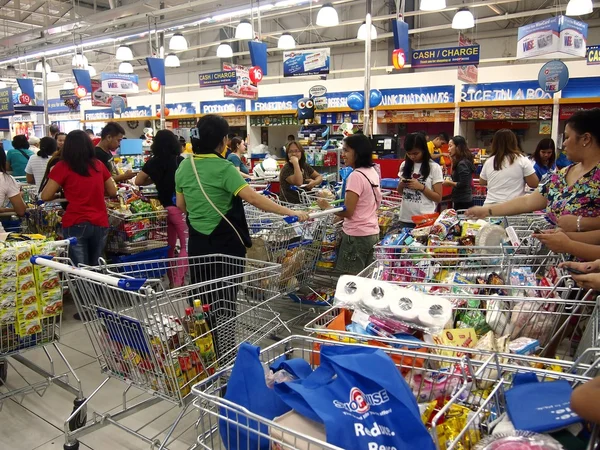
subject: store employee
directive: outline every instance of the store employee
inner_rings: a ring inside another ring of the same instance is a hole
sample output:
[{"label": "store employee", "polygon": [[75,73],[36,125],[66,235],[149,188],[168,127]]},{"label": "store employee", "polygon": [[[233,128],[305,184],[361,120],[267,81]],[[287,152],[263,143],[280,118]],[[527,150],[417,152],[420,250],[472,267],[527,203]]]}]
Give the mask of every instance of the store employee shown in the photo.
[{"label": "store employee", "polygon": [[101,132],[101,140],[95,148],[95,157],[101,161],[107,168],[112,175],[115,182],[120,182],[128,180],[134,177],[135,173],[128,169],[124,174],[119,174],[114,165],[112,152],[118,149],[125,133],[124,129],[117,122],[108,122]]}]

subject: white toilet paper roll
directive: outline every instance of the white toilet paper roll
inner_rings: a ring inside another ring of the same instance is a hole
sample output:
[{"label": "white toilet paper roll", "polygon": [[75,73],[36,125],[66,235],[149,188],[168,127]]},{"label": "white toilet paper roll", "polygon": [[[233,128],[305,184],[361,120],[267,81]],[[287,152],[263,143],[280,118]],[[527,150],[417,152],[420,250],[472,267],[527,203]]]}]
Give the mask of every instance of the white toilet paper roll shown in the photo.
[{"label": "white toilet paper roll", "polygon": [[389,283],[380,282],[375,280],[370,280],[370,284],[365,286],[365,290],[363,294],[362,302],[365,307],[375,313],[384,312],[388,310],[390,301],[394,296],[393,291],[395,290],[395,286]]},{"label": "white toilet paper roll", "polygon": [[369,284],[369,280],[364,278],[350,275],[342,275],[338,280],[336,287],[335,298],[335,305],[352,307],[359,303],[364,295],[365,285]]},{"label": "white toilet paper roll", "polygon": [[398,287],[391,293],[394,294],[390,297],[389,308],[393,316],[398,319],[410,322],[414,322],[418,318],[419,304],[421,303],[423,294],[416,291],[400,287]]},{"label": "white toilet paper roll", "polygon": [[450,302],[446,298],[428,295],[423,295],[423,301],[422,306],[419,311],[418,320],[423,326],[430,327],[443,328],[450,318],[452,313],[452,307]]}]

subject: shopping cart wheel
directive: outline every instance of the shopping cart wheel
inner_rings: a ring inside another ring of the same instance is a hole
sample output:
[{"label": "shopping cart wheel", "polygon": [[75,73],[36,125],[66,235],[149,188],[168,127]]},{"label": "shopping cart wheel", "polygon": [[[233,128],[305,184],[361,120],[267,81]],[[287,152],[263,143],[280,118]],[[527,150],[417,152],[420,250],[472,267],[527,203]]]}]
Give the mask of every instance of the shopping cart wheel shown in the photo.
[{"label": "shopping cart wheel", "polygon": [[80,441],[76,440],[71,444],[66,443],[64,444],[63,445],[63,450],[79,450],[79,442]]},{"label": "shopping cart wheel", "polygon": [[2,360],[1,362],[0,360],[0,385],[4,385],[6,381],[8,372],[8,364],[6,360]]},{"label": "shopping cart wheel", "polygon": [[[76,416],[72,418],[69,422],[69,427],[70,431],[74,431],[86,425],[87,419],[87,404],[78,412]],[[79,408],[85,401],[87,399],[83,398],[81,399],[75,399],[74,402],[73,412]],[[78,443],[77,446],[78,449]]]}]

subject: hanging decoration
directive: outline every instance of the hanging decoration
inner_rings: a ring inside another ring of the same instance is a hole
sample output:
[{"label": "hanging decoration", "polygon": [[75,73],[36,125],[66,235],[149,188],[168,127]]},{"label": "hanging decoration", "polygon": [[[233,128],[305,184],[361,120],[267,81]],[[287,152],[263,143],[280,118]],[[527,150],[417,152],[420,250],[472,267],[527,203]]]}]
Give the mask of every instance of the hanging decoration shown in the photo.
[{"label": "hanging decoration", "polygon": [[315,110],[314,101],[309,97],[304,97],[297,101],[298,109],[297,108],[298,119],[301,120],[314,119],[314,114]]},{"label": "hanging decoration", "polygon": [[80,99],[84,98],[87,94],[88,92],[86,88],[84,86],[80,85],[75,88],[75,95]]},{"label": "hanging decoration", "polygon": [[19,96],[19,103],[24,105],[28,105],[31,101],[31,97],[27,94],[24,93]]},{"label": "hanging decoration", "polygon": [[403,69],[406,63],[406,57],[405,53],[403,49],[395,49],[392,54],[392,63],[394,68],[398,70],[399,70]]},{"label": "hanging decoration", "polygon": [[263,73],[262,69],[258,66],[254,66],[249,69],[249,77],[253,84],[257,85],[262,81],[263,77]]},{"label": "hanging decoration", "polygon": [[147,83],[148,90],[153,93],[155,93],[159,91],[161,86],[161,82],[160,81],[157,77],[152,77],[154,78],[149,79]]},{"label": "hanging decoration", "polygon": [[64,100],[64,104],[72,111],[76,111],[79,107],[80,102],[78,98],[74,97],[70,98],[68,98]]},{"label": "hanging decoration", "polygon": [[[165,106],[164,111],[165,117],[168,117],[170,113],[170,110],[166,107]],[[159,119],[161,116],[161,110],[158,110],[156,114],[156,115]]]},{"label": "hanging decoration", "polygon": [[370,108],[374,108],[380,105],[382,101],[382,94],[380,90],[376,89],[371,89],[370,91],[369,102],[369,106]]},{"label": "hanging decoration", "polygon": [[347,105],[352,109],[357,111],[365,109],[364,108],[365,100],[363,94],[358,92],[353,92],[347,96]]}]

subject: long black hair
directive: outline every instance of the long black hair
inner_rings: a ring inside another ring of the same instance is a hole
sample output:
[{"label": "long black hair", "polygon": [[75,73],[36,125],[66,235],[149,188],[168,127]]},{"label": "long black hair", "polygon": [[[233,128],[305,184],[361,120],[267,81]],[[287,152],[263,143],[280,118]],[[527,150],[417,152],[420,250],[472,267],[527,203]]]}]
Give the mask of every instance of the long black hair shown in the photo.
[{"label": "long black hair", "polygon": [[82,176],[89,176],[90,169],[97,170],[94,166],[93,162],[95,157],[93,144],[87,133],[81,130],[73,130],[66,137],[62,152],[62,160],[65,161],[71,170]]},{"label": "long black hair", "polygon": [[155,135],[151,146],[151,150],[154,157],[160,160],[171,160],[181,154],[182,147],[177,136],[171,130],[160,130]]},{"label": "long black hair", "polygon": [[594,108],[589,110],[580,110],[575,113],[567,120],[566,125],[569,125],[578,135],[582,135],[588,132],[596,142],[597,145],[600,145],[600,128],[598,125],[600,122],[600,108]]},{"label": "long black hair", "polygon": [[553,167],[555,162],[556,156],[556,147],[553,139],[549,138],[545,138],[540,140],[537,146],[535,151],[533,157],[536,163],[540,166],[544,166],[541,157],[540,152],[543,150],[552,150],[552,155],[549,160],[548,167]]},{"label": "long black hair", "polygon": [[[193,152],[196,154],[206,154],[215,153],[219,155],[222,150],[223,140],[228,134],[229,130],[229,125],[226,119],[221,116],[214,114],[208,114],[199,119],[196,129],[192,129],[192,134],[191,139]],[[197,136],[193,135],[197,132]]]},{"label": "long black hair", "polygon": [[373,152],[371,143],[368,137],[363,134],[358,134],[356,135],[352,135],[344,138],[344,143],[355,152],[355,157],[354,168],[360,168],[364,167],[366,168],[374,166],[372,158],[372,154]]},{"label": "long black hair", "polygon": [[[431,156],[428,149],[425,137],[420,133],[410,133],[405,137],[404,145],[406,153],[416,149],[420,150],[422,154],[420,173],[424,182],[430,175],[430,166]],[[403,179],[411,179],[412,177],[414,166],[414,162],[409,157],[405,157],[402,175]]]},{"label": "long black hair", "polygon": [[0,173],[7,174],[6,164],[7,160],[3,145],[0,141]]},{"label": "long black hair", "polygon": [[468,146],[466,139],[463,136],[457,135],[450,139],[454,144],[456,148],[455,155],[452,159],[453,161],[453,165],[455,166],[462,160],[466,160],[472,163],[474,162],[474,157]]},{"label": "long black hair", "polygon": [[57,142],[54,138],[50,137],[43,137],[40,141],[40,149],[36,155],[40,157],[46,159],[53,155],[57,149]]}]

